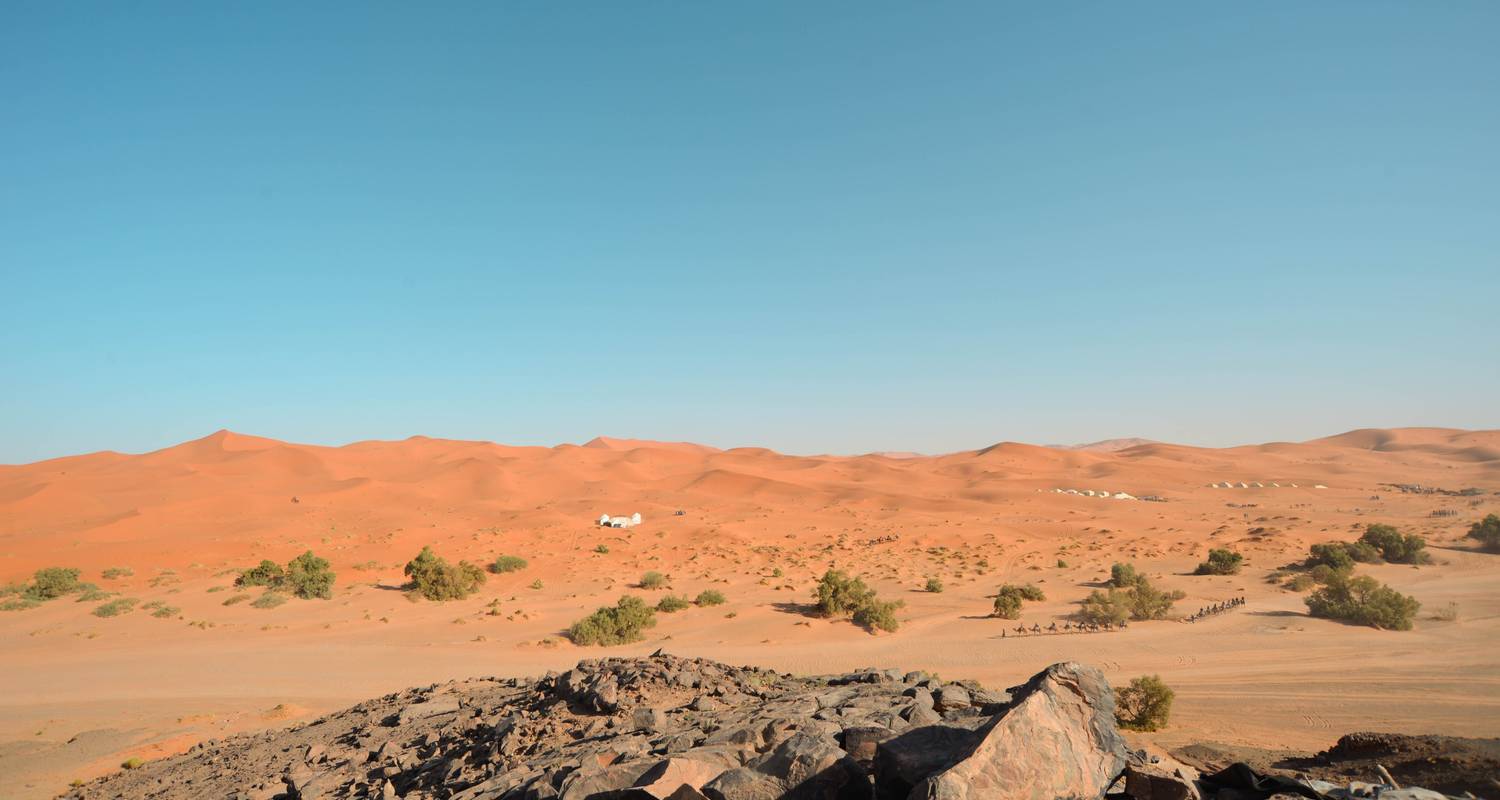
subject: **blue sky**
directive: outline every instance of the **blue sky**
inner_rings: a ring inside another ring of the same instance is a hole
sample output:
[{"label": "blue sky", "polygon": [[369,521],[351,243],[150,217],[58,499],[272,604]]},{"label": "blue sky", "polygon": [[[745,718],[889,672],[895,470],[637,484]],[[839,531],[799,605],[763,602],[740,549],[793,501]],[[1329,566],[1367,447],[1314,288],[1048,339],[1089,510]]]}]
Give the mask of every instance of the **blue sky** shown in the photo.
[{"label": "blue sky", "polygon": [[419,434],[542,445],[608,435],[762,445],[792,452],[947,451],[1000,441],[1073,442],[1132,435],[1210,445],[1306,438],[1364,426],[1500,427],[1500,47],[1500,5],[1490,2],[1124,3],[15,3],[0,5],[0,463],[102,449],[145,451],[222,428],[318,444]]}]

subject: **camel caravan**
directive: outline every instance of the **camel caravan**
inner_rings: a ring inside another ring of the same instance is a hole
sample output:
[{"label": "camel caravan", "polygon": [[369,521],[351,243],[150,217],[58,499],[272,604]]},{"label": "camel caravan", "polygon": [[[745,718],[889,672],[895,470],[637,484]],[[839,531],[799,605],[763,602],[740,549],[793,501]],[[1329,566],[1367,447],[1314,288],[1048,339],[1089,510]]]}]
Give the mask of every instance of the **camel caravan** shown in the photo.
[{"label": "camel caravan", "polygon": [[1186,617],[1183,621],[1190,623],[1212,616],[1222,614],[1245,605],[1246,600],[1243,596],[1204,607],[1192,615]]},{"label": "camel caravan", "polygon": [[[1129,626],[1124,620],[1117,623],[1100,623],[1064,621],[1060,626],[1056,621],[1045,627],[1035,623],[1030,626],[1019,624],[1012,631],[1019,635],[1061,634],[1074,633],[1105,633],[1125,630]],[[1007,638],[1008,631],[1002,629],[1000,638]]]}]

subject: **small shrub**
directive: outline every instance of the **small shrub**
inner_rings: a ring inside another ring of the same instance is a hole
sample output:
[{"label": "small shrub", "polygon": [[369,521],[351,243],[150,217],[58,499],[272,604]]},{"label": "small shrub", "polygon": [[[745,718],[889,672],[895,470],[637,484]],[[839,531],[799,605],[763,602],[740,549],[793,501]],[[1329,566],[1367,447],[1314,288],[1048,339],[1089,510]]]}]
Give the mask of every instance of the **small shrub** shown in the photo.
[{"label": "small shrub", "polygon": [[133,569],[129,567],[112,567],[104,569],[101,573],[103,579],[116,579],[125,577],[129,577],[134,575]]},{"label": "small shrub", "polygon": [[277,607],[287,602],[287,597],[283,594],[268,590],[249,605],[258,609],[269,609]]},{"label": "small shrub", "polygon": [[1304,575],[1317,585],[1326,585],[1334,580],[1348,577],[1352,572],[1352,566],[1339,568],[1333,567],[1327,564],[1319,564]]},{"label": "small shrub", "polygon": [[648,571],[641,578],[639,584],[640,588],[652,590],[664,588],[667,583],[666,579],[661,573],[653,571]]},{"label": "small shrub", "polygon": [[594,552],[600,554],[607,554],[611,551],[607,544],[600,543],[594,548]]},{"label": "small shrub", "polygon": [[1285,588],[1298,592],[1303,592],[1311,589],[1318,583],[1311,574],[1300,574],[1295,576],[1285,584]]},{"label": "small shrub", "polygon": [[1456,603],[1451,601],[1443,607],[1437,610],[1433,613],[1431,618],[1436,621],[1451,622],[1456,621],[1459,616],[1459,611]]},{"label": "small shrub", "polygon": [[542,580],[539,578],[533,581],[528,587],[534,590],[541,590],[544,585]]},{"label": "small shrub", "polygon": [[453,565],[434,553],[429,546],[424,546],[421,552],[404,567],[404,574],[411,578],[411,587],[416,594],[429,600],[440,601],[462,599],[474,594],[485,581],[486,577],[484,571],[466,561]]},{"label": "small shrub", "polygon": [[716,590],[708,589],[700,593],[697,597],[695,602],[700,606],[714,606],[723,604],[727,602],[725,595]]},{"label": "small shrub", "polygon": [[116,616],[133,611],[138,601],[133,598],[120,598],[103,604],[95,608],[92,613],[98,617],[107,618]]},{"label": "small shrub", "polygon": [[577,644],[587,646],[612,646],[641,640],[645,629],[652,627],[656,624],[655,611],[640,598],[626,595],[620,598],[615,606],[601,607],[588,617],[572,624],[568,631],[569,638]]},{"label": "small shrub", "polygon": [[278,587],[285,579],[285,572],[281,566],[267,559],[262,561],[258,566],[243,571],[235,581],[235,585],[243,587],[253,587],[257,586],[270,587]]},{"label": "small shrub", "polygon": [[899,622],[894,613],[905,605],[903,601],[883,601],[872,598],[855,610],[852,619],[854,623],[872,631],[876,629],[894,633],[899,627]]},{"label": "small shrub", "polygon": [[942,593],[944,590],[944,585],[940,578],[936,577],[931,577],[927,579],[925,586],[925,591],[932,593]]},{"label": "small shrub", "polygon": [[830,569],[823,575],[814,591],[816,602],[816,611],[821,616],[828,617],[852,615],[856,610],[873,599],[874,593],[859,577],[851,577],[842,571]]},{"label": "small shrub", "polygon": [[772,570],[772,577],[777,578],[783,577],[784,574],[781,568],[777,567]]},{"label": "small shrub", "polygon": [[1019,594],[1009,593],[1002,590],[995,598],[992,615],[999,618],[1013,620],[1019,618],[1023,603]]},{"label": "small shrub", "polygon": [[656,606],[656,610],[663,613],[672,613],[692,607],[692,603],[684,597],[672,595],[667,595],[660,600]]},{"label": "small shrub", "polygon": [[1381,524],[1370,524],[1359,541],[1380,552],[1379,556],[1389,563],[1415,564],[1428,563],[1431,557],[1425,550],[1425,540],[1420,536],[1413,534],[1402,534],[1395,527]]},{"label": "small shrub", "polygon": [[1062,569],[1068,568],[1068,562],[1060,558],[1056,562],[1056,567]]},{"label": "small shrub", "polygon": [[1024,600],[1034,602],[1045,601],[1045,596],[1042,590],[1034,584],[1025,584],[1010,587],[1020,594],[1020,597]]},{"label": "small shrub", "polygon": [[231,606],[246,601],[252,596],[247,593],[239,593],[226,598],[222,603],[223,606]]},{"label": "small shrub", "polygon": [[180,613],[180,608],[165,605],[161,605],[152,612],[152,616],[156,618],[168,618],[176,616]]},{"label": "small shrub", "polygon": [[328,560],[315,556],[310,550],[290,561],[286,571],[286,584],[296,596],[305,599],[331,599],[331,589],[337,576],[330,569]]},{"label": "small shrub", "polygon": [[126,770],[132,770],[137,769],[144,765],[145,762],[141,759],[137,757],[132,757],[121,763],[121,767]]},{"label": "small shrub", "polygon": [[1095,590],[1082,601],[1079,616],[1084,622],[1102,625],[1117,625],[1127,620],[1131,615],[1129,599],[1122,590],[1111,588],[1107,592]]},{"label": "small shrub", "polygon": [[1167,724],[1175,693],[1156,675],[1139,677],[1132,680],[1129,686],[1116,689],[1116,719],[1121,728],[1140,731],[1157,731]]},{"label": "small shrub", "polygon": [[90,583],[86,583],[80,585],[77,602],[95,602],[107,599],[112,596],[113,593],[103,590],[99,587]]},{"label": "small shrub", "polygon": [[1215,548],[1210,550],[1207,560],[1197,567],[1195,574],[1202,575],[1233,575],[1239,572],[1243,559],[1242,555],[1231,550]]},{"label": "small shrub", "polygon": [[1132,564],[1122,563],[1114,563],[1111,568],[1111,576],[1109,582],[1110,587],[1123,589],[1131,587],[1142,578]]},{"label": "small shrub", "polygon": [[498,574],[504,574],[519,571],[527,567],[528,563],[526,559],[517,556],[509,555],[500,555],[495,560],[491,566],[492,571]]},{"label": "small shrub", "polygon": [[1314,543],[1309,549],[1309,556],[1305,563],[1307,567],[1314,568],[1323,565],[1335,570],[1346,571],[1352,571],[1355,562],[1348,550],[1347,544],[1342,542]]},{"label": "small shrub", "polygon": [[1175,602],[1185,597],[1185,593],[1179,590],[1170,592],[1158,589],[1152,585],[1142,577],[1133,588],[1128,591],[1132,620],[1152,620],[1165,618],[1170,612]]},{"label": "small shrub", "polygon": [[24,589],[24,596],[33,600],[47,601],[79,590],[81,585],[79,579],[81,571],[74,568],[50,567],[37,570],[34,574],[32,583]]},{"label": "small shrub", "polygon": [[1474,539],[1480,543],[1481,549],[1491,552],[1500,552],[1500,516],[1489,514],[1482,520],[1473,524],[1467,533],[1466,538]]},{"label": "small shrub", "polygon": [[14,611],[31,609],[40,605],[42,601],[22,596],[17,596],[6,600],[0,603],[0,611]]},{"label": "small shrub", "polygon": [[1332,619],[1389,630],[1411,630],[1414,616],[1420,608],[1420,602],[1389,587],[1368,576],[1336,578],[1304,599],[1313,617]]}]

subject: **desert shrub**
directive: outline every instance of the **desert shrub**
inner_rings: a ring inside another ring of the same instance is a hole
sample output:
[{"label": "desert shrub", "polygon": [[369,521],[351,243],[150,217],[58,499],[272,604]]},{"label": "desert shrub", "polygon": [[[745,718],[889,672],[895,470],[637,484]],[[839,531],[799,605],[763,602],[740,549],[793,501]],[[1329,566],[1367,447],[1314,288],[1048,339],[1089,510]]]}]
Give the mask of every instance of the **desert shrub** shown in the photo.
[{"label": "desert shrub", "polygon": [[883,601],[872,598],[855,610],[852,619],[854,623],[870,630],[878,629],[889,632],[895,632],[899,627],[899,622],[894,613],[905,605],[903,601]]},{"label": "desert shrub", "polygon": [[1103,625],[1116,625],[1129,619],[1131,615],[1130,603],[1125,591],[1111,587],[1107,592],[1095,590],[1082,601],[1078,614],[1081,621]]},{"label": "desert shrub", "polygon": [[31,609],[40,605],[41,601],[20,595],[10,598],[0,603],[0,611],[15,611]]},{"label": "desert shrub", "polygon": [[133,611],[138,601],[133,598],[120,598],[100,605],[93,610],[93,615],[103,618],[109,618]]},{"label": "desert shrub", "polygon": [[1318,564],[1305,574],[1312,582],[1318,585],[1325,585],[1336,579],[1348,577],[1352,572],[1352,567],[1335,568],[1327,564]]},{"label": "desert shrub", "polygon": [[638,641],[643,638],[643,631],[656,625],[655,611],[640,598],[626,595],[620,598],[615,606],[601,607],[588,617],[574,623],[568,630],[568,637],[577,644],[588,646],[610,646]]},{"label": "desert shrub", "polygon": [[404,567],[404,574],[411,578],[411,588],[418,595],[429,600],[440,601],[463,599],[476,592],[486,579],[484,571],[465,560],[453,565],[433,552],[429,546],[424,546],[420,553]]},{"label": "desert shrub", "polygon": [[1210,550],[1206,561],[1202,562],[1196,569],[1195,574],[1202,575],[1233,575],[1239,572],[1243,558],[1241,554],[1228,549],[1215,548]]},{"label": "desert shrub", "polygon": [[245,601],[249,599],[250,595],[246,593],[239,593],[226,598],[222,603],[223,606],[231,606]]},{"label": "desert shrub", "polygon": [[285,579],[285,572],[281,566],[267,559],[261,561],[258,566],[245,570],[236,578],[235,585],[244,587],[261,586],[274,588],[280,586]]},{"label": "desert shrub", "polygon": [[108,592],[93,584],[83,584],[80,588],[77,602],[95,602],[107,599],[114,593]]},{"label": "desert shrub", "polygon": [[600,554],[607,554],[611,551],[607,544],[600,543],[594,548],[594,552]]},{"label": "desert shrub", "polygon": [[1379,556],[1389,563],[1418,564],[1430,561],[1430,557],[1425,548],[1425,540],[1420,536],[1413,534],[1403,534],[1393,526],[1378,524],[1370,524],[1359,541],[1379,551]]},{"label": "desert shrub", "polygon": [[543,581],[539,578],[533,581],[529,586],[532,590],[539,590],[543,588]]},{"label": "desert shrub", "polygon": [[269,609],[277,607],[287,602],[286,595],[274,591],[268,590],[249,605],[258,609]]},{"label": "desert shrub", "polygon": [[141,759],[137,757],[132,757],[121,763],[122,769],[131,770],[137,769],[144,765],[145,762]]},{"label": "desert shrub", "polygon": [[1122,728],[1141,731],[1157,731],[1167,724],[1175,693],[1156,675],[1134,678],[1128,687],[1123,687],[1115,690],[1117,723]]},{"label": "desert shrub", "polygon": [[1040,588],[1033,584],[1025,584],[1021,585],[1008,585],[1018,593],[1023,600],[1034,602],[1044,601],[1046,599],[1044,593]]},{"label": "desert shrub", "polygon": [[661,573],[653,571],[647,571],[641,578],[639,584],[641,588],[654,590],[666,587],[667,582],[666,579]]},{"label": "desert shrub", "polygon": [[1339,571],[1352,571],[1355,562],[1348,550],[1347,544],[1342,542],[1326,542],[1312,545],[1309,550],[1309,556],[1305,563],[1309,568],[1314,568],[1320,565],[1324,565]]},{"label": "desert shrub", "polygon": [[783,577],[784,573],[780,567],[775,567],[777,568],[773,568],[771,576],[775,578]]},{"label": "desert shrub", "polygon": [[152,616],[156,618],[169,618],[177,615],[181,612],[179,608],[162,604],[153,610]]},{"label": "desert shrub", "polygon": [[925,586],[925,591],[932,593],[940,593],[944,591],[944,585],[940,578],[936,577],[931,577],[927,579]]},{"label": "desert shrub", "polygon": [[81,585],[79,579],[81,571],[74,568],[50,567],[37,570],[34,574],[32,582],[24,590],[23,595],[28,598],[40,601],[47,601],[79,590]]},{"label": "desert shrub", "polygon": [[1062,559],[1058,559],[1056,562],[1056,568],[1068,568],[1068,563]]},{"label": "desert shrub", "polygon": [[657,611],[665,613],[672,613],[691,607],[692,603],[684,597],[672,595],[667,595],[660,600],[656,607]]},{"label": "desert shrub", "polygon": [[1132,586],[1143,577],[1136,570],[1132,564],[1122,563],[1114,563],[1111,568],[1111,576],[1109,582],[1110,587],[1123,589]]},{"label": "desert shrub", "polygon": [[816,612],[823,617],[850,616],[859,608],[872,600],[875,593],[858,577],[851,577],[844,571],[829,569],[820,579],[814,591],[816,600]]},{"label": "desert shrub", "polygon": [[1318,584],[1314,577],[1309,574],[1300,574],[1295,576],[1285,584],[1285,588],[1298,592],[1308,591]]},{"label": "desert shrub", "polygon": [[1356,541],[1344,543],[1344,548],[1355,562],[1372,564],[1381,562],[1383,558],[1381,550],[1364,540],[1356,540]]},{"label": "desert shrub", "polygon": [[700,606],[714,606],[723,604],[727,602],[726,598],[720,591],[709,589],[700,593],[697,597],[695,602]]},{"label": "desert shrub", "polygon": [[101,573],[102,578],[107,579],[115,579],[133,576],[133,569],[126,567],[112,567],[104,569]]},{"label": "desert shrub", "polygon": [[1142,577],[1132,589],[1127,590],[1132,620],[1152,620],[1165,618],[1172,608],[1175,602],[1186,597],[1183,591],[1168,591],[1157,589]]},{"label": "desert shrub", "polygon": [[1003,619],[1018,620],[1023,603],[1019,594],[1009,593],[1002,590],[995,598],[992,615]]},{"label": "desert shrub", "polygon": [[335,573],[329,570],[330,565],[327,560],[314,555],[310,550],[290,561],[286,571],[286,584],[296,596],[305,599],[319,598],[324,599],[331,599],[331,589],[335,581]]},{"label": "desert shrub", "polygon": [[1492,552],[1500,552],[1500,516],[1489,514],[1482,521],[1474,523],[1467,532],[1466,537],[1478,541],[1482,549]]},{"label": "desert shrub", "polygon": [[1344,577],[1340,576],[1308,596],[1305,601],[1312,616],[1337,620],[1389,630],[1410,630],[1415,615],[1420,608],[1420,603],[1412,597],[1404,595],[1368,576]]},{"label": "desert shrub", "polygon": [[529,566],[527,560],[518,556],[508,555],[500,555],[495,560],[491,566],[491,570],[497,574],[504,574],[519,571]]}]

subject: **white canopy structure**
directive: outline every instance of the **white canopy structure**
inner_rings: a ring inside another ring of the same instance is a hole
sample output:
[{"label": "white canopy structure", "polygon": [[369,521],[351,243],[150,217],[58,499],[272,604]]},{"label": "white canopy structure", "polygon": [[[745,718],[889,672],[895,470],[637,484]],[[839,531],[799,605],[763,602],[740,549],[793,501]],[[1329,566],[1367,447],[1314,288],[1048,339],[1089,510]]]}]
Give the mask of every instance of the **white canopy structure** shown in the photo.
[{"label": "white canopy structure", "polygon": [[642,518],[639,512],[638,512],[629,517],[619,516],[611,516],[607,514],[601,515],[598,524],[603,527],[620,528],[628,528],[641,524]]}]

